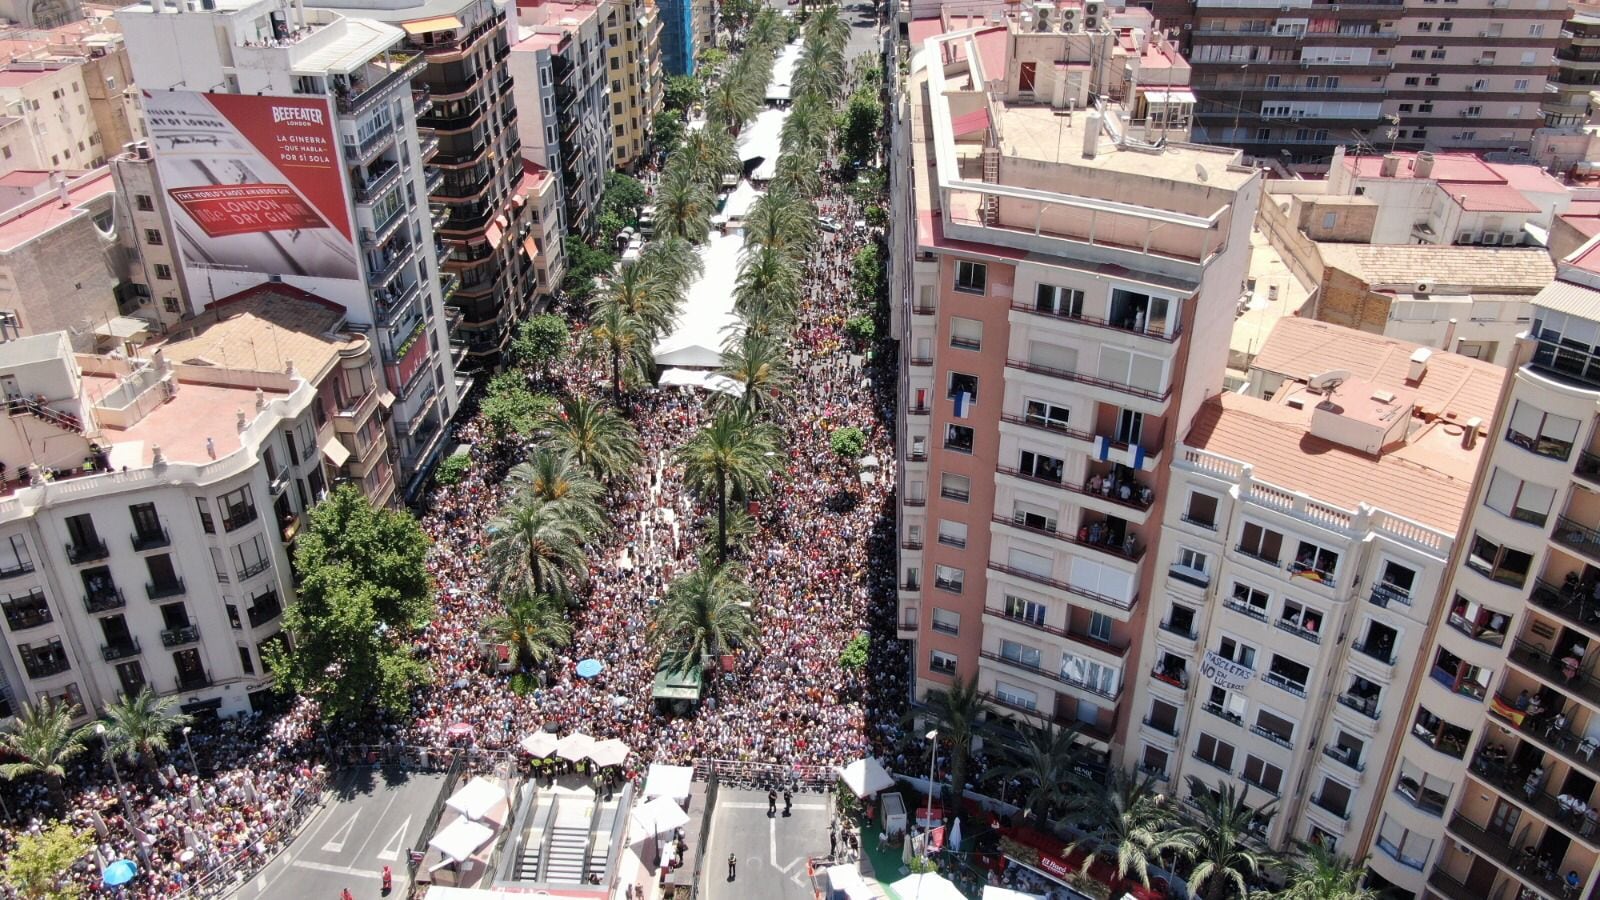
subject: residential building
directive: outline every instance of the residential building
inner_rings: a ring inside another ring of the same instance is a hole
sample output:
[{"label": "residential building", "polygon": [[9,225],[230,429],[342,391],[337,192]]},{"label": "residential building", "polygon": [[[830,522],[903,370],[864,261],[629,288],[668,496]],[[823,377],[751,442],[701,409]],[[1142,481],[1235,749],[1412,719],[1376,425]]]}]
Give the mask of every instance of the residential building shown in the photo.
[{"label": "residential building", "polygon": [[120,314],[117,298],[123,292],[121,276],[114,260],[119,238],[113,179],[109,170],[103,167],[77,176],[43,171],[15,171],[0,177],[0,206],[10,206],[0,213],[0,311],[15,330],[9,334],[37,335],[68,330],[79,338],[75,350],[93,349],[81,341]]},{"label": "residential building", "polygon": [[[4,64],[45,65],[63,68],[80,67],[84,93],[102,156],[108,157],[140,135],[137,93],[132,86],[132,71],[122,36],[103,19],[82,19],[49,29],[14,27],[0,31],[0,59]],[[36,159],[16,155],[23,147],[15,144],[12,158],[1,161],[0,169],[42,167]],[[31,155],[35,146],[31,140],[26,150]],[[92,163],[91,159],[75,167],[86,167]]]},{"label": "residential building", "polygon": [[524,177],[513,202],[530,206],[529,220],[533,230],[523,241],[523,252],[534,261],[536,281],[542,296],[539,307],[546,309],[564,279],[566,264],[562,225],[562,209],[557,179],[550,171],[524,160]]},{"label": "residential building", "polygon": [[[524,151],[525,158],[560,173],[565,229],[587,235],[594,231],[605,175],[614,165],[614,134],[607,89],[610,85],[606,21],[612,10],[612,4],[544,0],[517,7],[520,39],[512,49],[514,72],[536,74],[534,79],[516,78],[513,88],[529,107],[540,106],[545,121],[544,132],[537,136],[538,143]],[[542,106],[548,97],[554,108]],[[550,129],[550,119],[554,120],[554,135]]]},{"label": "residential building", "polygon": [[107,156],[85,81],[86,67],[81,60],[57,59],[18,59],[0,68],[0,105],[7,116],[21,120],[24,126],[16,141],[8,143],[0,137],[0,168],[8,167],[12,157],[20,157],[17,167],[60,169],[87,169],[103,165]]},{"label": "residential building", "polygon": [[1588,124],[1593,113],[1593,92],[1600,83],[1600,15],[1591,8],[1576,4],[1562,28],[1563,42],[1555,52],[1554,71],[1548,82],[1548,95],[1542,104],[1545,127],[1566,130],[1581,130]]},{"label": "residential building", "polygon": [[196,312],[185,286],[186,271],[178,256],[178,229],[173,220],[173,207],[162,200],[166,195],[161,186],[161,176],[148,141],[138,141],[109,161],[114,188],[117,236],[121,252],[118,261],[118,308],[125,314],[150,321],[158,331],[163,331]]},{"label": "residential building", "polygon": [[1596,783],[1600,780],[1600,690],[1592,673],[1597,657],[1596,584],[1600,574],[1600,484],[1596,462],[1600,377],[1594,351],[1600,327],[1600,255],[1593,243],[1561,264],[1557,279],[1535,299],[1531,325],[1517,348],[1447,579],[1420,661],[1425,667],[1406,696],[1402,722],[1408,727],[1383,765],[1368,770],[1383,799],[1350,855],[1367,855],[1371,885],[1447,900],[1516,895],[1551,900],[1593,896],[1600,870]]},{"label": "residential building", "polygon": [[[1175,448],[1160,534],[1152,627],[1144,630],[1140,655],[1151,663],[1130,685],[1139,738],[1129,761],[1193,802],[1190,779],[1246,791],[1259,804],[1276,799],[1278,814],[1258,823],[1258,837],[1277,849],[1312,841],[1339,851],[1354,844],[1381,789],[1362,773],[1382,765],[1388,748],[1406,729],[1404,694],[1416,672],[1451,553],[1506,371],[1489,363],[1311,320],[1287,318],[1278,323],[1253,363],[1245,391],[1211,397]],[[1461,690],[1483,692],[1485,685],[1463,676]],[[1425,771],[1408,774],[1421,786]]]},{"label": "residential building", "polygon": [[1090,97],[1116,92],[1134,99],[1101,31],[1023,28],[1019,18],[967,29],[949,17],[912,21],[912,52],[891,120],[891,329],[900,341],[898,635],[915,641],[915,694],[946,689],[954,677],[970,677],[1002,712],[1073,723],[1101,751],[1119,752],[1131,723],[1126,685],[1141,674],[1140,642],[1155,595],[1155,554],[1174,445],[1222,382],[1233,310],[1244,278],[1262,176],[1235,151],[1172,141],[1159,145],[1130,138],[1122,123],[1139,120],[1121,105],[1090,110]]},{"label": "residential building", "polygon": [[148,686],[163,695],[177,695],[184,712],[230,714],[271,705],[275,696],[262,654],[283,639],[279,614],[293,587],[287,550],[323,469],[311,408],[318,398],[313,386],[297,373],[174,361],[164,355],[134,359],[74,355],[64,334],[53,333],[0,343],[0,383],[6,387],[11,425],[0,438],[0,460],[7,463],[0,517],[0,605],[7,621],[0,662],[13,713],[19,701],[35,703],[45,696],[73,703],[92,716],[118,695]]},{"label": "residential building", "polygon": [[654,117],[660,111],[664,96],[662,88],[663,76],[659,66],[659,19],[651,0],[616,0],[606,8],[607,71],[613,151],[611,165],[618,169],[632,169],[644,160],[649,150]]},{"label": "residential building", "polygon": [[696,65],[696,54],[699,47],[696,41],[695,5],[693,0],[656,0],[661,18],[661,34],[660,38],[661,56],[665,74],[670,76],[694,75]]},{"label": "residential building", "polygon": [[[234,0],[193,6],[158,1],[118,12],[141,90],[164,202],[169,209],[189,303],[197,313],[223,298],[264,282],[279,281],[344,307],[351,326],[369,328],[393,402],[394,435],[405,497],[417,495],[442,447],[447,424],[460,402],[443,301],[460,280],[441,270],[430,211],[424,200],[439,183],[425,173],[416,116],[431,103],[428,93],[412,91],[412,80],[440,61],[425,52],[404,49],[408,31],[394,25],[326,10],[308,10],[284,0]],[[198,119],[216,134],[216,145],[171,140],[173,129],[191,128]],[[231,202],[265,198],[266,215],[234,217]],[[488,224],[509,201],[474,209]],[[498,197],[509,191],[510,179],[489,185]],[[236,156],[214,157],[212,146],[229,146]],[[486,54],[492,41],[472,45]]]},{"label": "residential building", "polygon": [[1300,314],[1306,317],[1384,335],[1506,365],[1512,357],[1516,335],[1526,328],[1535,296],[1551,281],[1555,268],[1544,250],[1443,246],[1315,243],[1315,264],[1321,275],[1316,292]]}]

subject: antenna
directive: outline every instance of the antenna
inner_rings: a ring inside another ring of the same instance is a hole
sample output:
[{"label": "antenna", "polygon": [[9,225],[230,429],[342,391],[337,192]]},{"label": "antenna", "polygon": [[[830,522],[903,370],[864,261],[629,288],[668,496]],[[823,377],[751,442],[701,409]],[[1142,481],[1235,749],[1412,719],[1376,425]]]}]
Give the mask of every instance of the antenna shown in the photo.
[{"label": "antenna", "polygon": [[1334,393],[1341,384],[1352,377],[1353,373],[1348,370],[1340,369],[1335,369],[1311,376],[1307,381],[1308,387],[1330,394]]}]

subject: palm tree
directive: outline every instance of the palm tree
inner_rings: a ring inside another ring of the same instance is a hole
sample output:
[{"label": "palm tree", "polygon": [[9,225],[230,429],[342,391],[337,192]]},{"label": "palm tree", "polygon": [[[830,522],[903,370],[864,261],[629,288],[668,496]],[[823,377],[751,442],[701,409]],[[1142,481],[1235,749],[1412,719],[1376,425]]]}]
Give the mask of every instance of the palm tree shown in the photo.
[{"label": "palm tree", "polygon": [[742,128],[760,110],[761,94],[750,86],[747,73],[741,71],[737,68],[710,89],[707,95],[705,105],[708,117],[730,135],[737,135]]},{"label": "palm tree", "polygon": [[792,257],[782,252],[763,246],[751,253],[747,253],[741,261],[734,290],[735,310],[748,321],[752,321],[764,311],[787,318],[792,316],[800,303],[803,280],[801,268]]},{"label": "palm tree", "polygon": [[642,324],[653,341],[669,331],[679,312],[679,296],[674,283],[668,278],[663,278],[641,260],[623,262],[607,284],[605,290],[591,302],[591,309],[603,303],[616,304]]},{"label": "palm tree", "polygon": [[1190,847],[1182,831],[1176,829],[1177,817],[1157,789],[1155,779],[1147,775],[1130,774],[1120,769],[1112,769],[1105,784],[1082,784],[1069,806],[1088,824],[1085,837],[1068,848],[1068,853],[1082,848],[1087,854],[1083,866],[1085,873],[1098,860],[1114,866],[1118,878],[1135,880],[1149,888],[1149,867],[1165,854],[1174,853],[1181,855]]},{"label": "palm tree", "polygon": [[1247,898],[1250,893],[1249,880],[1257,878],[1276,861],[1272,853],[1254,849],[1246,841],[1277,813],[1275,800],[1259,808],[1248,805],[1248,787],[1242,792],[1226,781],[1220,781],[1216,789],[1209,788],[1199,777],[1190,776],[1188,784],[1199,813],[1191,825],[1180,830],[1181,837],[1188,845],[1187,855],[1196,863],[1188,879],[1191,890],[1206,900],[1223,900],[1228,897]]},{"label": "palm tree", "polygon": [[679,238],[697,244],[704,239],[709,229],[715,198],[711,189],[697,179],[692,171],[686,167],[669,165],[661,178],[655,197],[658,233],[664,237]]},{"label": "palm tree", "polygon": [[595,401],[579,397],[564,399],[560,409],[547,416],[541,423],[542,429],[549,433],[549,445],[572,460],[595,477],[604,480],[619,476],[638,464],[642,459],[636,430],[616,412]]},{"label": "palm tree", "polygon": [[0,749],[20,761],[0,764],[0,775],[9,780],[24,776],[37,774],[44,776],[53,806],[65,813],[67,802],[64,788],[65,764],[85,749],[84,743],[90,730],[89,726],[73,727],[76,706],[46,698],[36,705],[25,704],[7,731],[0,733]]},{"label": "palm tree", "polygon": [[780,141],[781,150],[786,154],[812,149],[820,153],[827,151],[832,132],[835,114],[824,99],[810,93],[798,94],[782,127]]},{"label": "palm tree", "polygon": [[661,669],[678,672],[710,671],[721,655],[736,648],[754,646],[758,632],[749,610],[755,594],[743,579],[743,570],[736,565],[718,564],[701,567],[672,581],[652,621],[652,633],[661,651]]},{"label": "palm tree", "polygon": [[1018,737],[1000,742],[1001,761],[990,770],[995,779],[1015,779],[1023,784],[1027,793],[1020,805],[1026,816],[1050,820],[1053,811],[1063,808],[1082,791],[1075,768],[1082,754],[1078,744],[1079,732],[1073,727],[1058,727],[1046,718],[1036,728],[1030,723],[1020,730]]},{"label": "palm tree", "polygon": [[784,24],[774,9],[763,7],[754,17],[745,33],[745,42],[747,47],[762,48],[774,51],[783,41]]},{"label": "palm tree", "polygon": [[680,237],[663,235],[645,246],[640,261],[653,275],[671,288],[680,305],[688,289],[704,270],[704,263],[690,242]]},{"label": "palm tree", "polygon": [[789,357],[790,349],[783,340],[755,331],[746,330],[724,350],[721,373],[741,385],[744,390],[733,403],[753,415],[758,414],[769,398],[786,393],[791,386],[794,372]]},{"label": "palm tree", "polygon": [[814,198],[822,192],[822,153],[814,149],[800,149],[782,153],[779,158],[770,190],[783,190],[799,198]]},{"label": "palm tree", "polygon": [[527,494],[515,495],[497,517],[489,523],[488,564],[492,585],[508,604],[518,596],[551,594],[562,597],[570,596],[571,581],[583,579],[587,573],[587,557],[583,546],[585,537],[579,523],[556,504],[550,504]]},{"label": "palm tree", "polygon": [[569,458],[542,446],[532,452],[526,461],[513,467],[506,478],[517,490],[548,505],[557,507],[586,534],[592,535],[604,526],[604,487]]},{"label": "palm tree", "polygon": [[718,525],[717,560],[725,563],[727,556],[727,506],[730,493],[734,491],[749,494],[765,488],[774,470],[779,437],[777,429],[770,425],[759,423],[740,410],[725,409],[681,448],[678,455],[688,484],[703,493],[712,492],[717,504]]},{"label": "palm tree", "polygon": [[943,691],[929,690],[926,698],[928,723],[938,732],[938,738],[949,745],[950,788],[958,798],[965,787],[972,745],[980,730],[983,717],[990,707],[985,697],[978,689],[976,671],[968,679],[956,677],[948,689]]},{"label": "palm tree", "polygon": [[569,644],[572,636],[572,626],[554,599],[548,595],[519,594],[513,596],[507,604],[504,611],[485,620],[482,627],[485,637],[494,642],[505,644],[515,649],[519,671],[526,673],[536,665],[544,666],[555,658],[557,650]]},{"label": "palm tree", "polygon": [[770,189],[753,203],[744,221],[743,228],[746,246],[758,246],[782,252],[798,260],[803,260],[814,232],[815,212],[810,203],[781,187],[777,189]]},{"label": "palm tree", "polygon": [[805,27],[805,39],[808,43],[814,41],[841,54],[848,43],[849,26],[842,17],[838,5],[830,4],[814,12],[807,21]]},{"label": "palm tree", "polygon": [[622,389],[628,384],[647,381],[654,366],[652,335],[647,325],[607,292],[591,299],[590,326],[586,333],[585,344],[591,353],[604,356],[610,364],[612,401],[620,404]]},{"label": "palm tree", "polygon": [[122,756],[140,765],[147,777],[155,772],[158,753],[167,749],[169,736],[173,730],[189,724],[192,720],[191,716],[178,710],[176,697],[158,697],[147,685],[136,694],[123,696],[105,707],[106,752],[114,756]]},{"label": "palm tree", "polygon": [[1364,884],[1365,860],[1353,862],[1318,843],[1297,842],[1295,858],[1288,860],[1287,887],[1277,894],[1275,900],[1377,900],[1379,894]]},{"label": "palm tree", "polygon": [[719,129],[704,128],[687,135],[673,159],[677,164],[687,166],[696,179],[714,190],[721,186],[724,176],[739,173],[741,166],[740,159],[733,142],[727,132]]},{"label": "palm tree", "polygon": [[837,51],[817,41],[808,40],[803,47],[792,77],[791,91],[793,96],[802,100],[829,102],[840,96],[846,81],[842,57]]}]

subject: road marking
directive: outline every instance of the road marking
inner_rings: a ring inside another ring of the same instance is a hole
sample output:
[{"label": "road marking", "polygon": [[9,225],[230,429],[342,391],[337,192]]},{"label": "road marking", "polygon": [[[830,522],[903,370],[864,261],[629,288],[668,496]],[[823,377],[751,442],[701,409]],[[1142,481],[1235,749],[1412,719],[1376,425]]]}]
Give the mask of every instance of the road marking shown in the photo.
[{"label": "road marking", "polygon": [[263,870],[254,881],[253,884],[258,894],[264,892],[267,886],[266,872]]},{"label": "road marking", "polygon": [[773,866],[777,866],[776,833],[776,818],[769,818],[769,860]]},{"label": "road marking", "polygon": [[354,877],[367,878],[381,881],[381,874],[365,869],[357,869],[352,867],[340,866],[304,860],[296,860],[291,864],[295,867]]},{"label": "road marking", "polygon": [[357,808],[351,815],[348,821],[335,832],[334,836],[323,845],[321,850],[325,852],[341,853],[347,840],[348,840],[361,811]]},{"label": "road marking", "polygon": [[[743,809],[759,809],[764,810],[768,809],[768,805],[764,803],[736,802],[720,802],[716,805],[720,808]],[[792,810],[824,810],[828,808],[827,803],[793,803]],[[781,813],[781,806],[779,812]]]},{"label": "road marking", "polygon": [[377,858],[381,860],[397,860],[404,847],[405,837],[413,818],[408,816],[404,823],[400,826],[390,844],[377,854]]},{"label": "road marking", "polygon": [[[390,810],[400,795],[399,791],[391,793],[388,801],[384,806],[378,817],[378,828],[385,820]],[[369,831],[365,838],[352,856],[353,860],[359,860],[364,853],[366,847],[375,835]]]}]

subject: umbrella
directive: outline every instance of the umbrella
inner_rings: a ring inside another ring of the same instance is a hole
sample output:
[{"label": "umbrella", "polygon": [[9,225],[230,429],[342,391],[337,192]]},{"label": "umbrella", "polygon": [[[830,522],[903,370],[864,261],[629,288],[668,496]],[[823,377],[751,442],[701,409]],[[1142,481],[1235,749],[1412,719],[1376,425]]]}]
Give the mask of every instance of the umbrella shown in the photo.
[{"label": "umbrella", "polygon": [[557,738],[548,732],[540,731],[525,736],[520,742],[520,747],[531,756],[538,758],[547,757],[556,751],[558,744]]},{"label": "umbrella", "polygon": [[580,732],[574,732],[562,738],[558,741],[556,753],[560,758],[573,762],[577,762],[585,758],[594,744],[594,739]]},{"label": "umbrella", "polygon": [[463,737],[471,735],[474,730],[472,725],[464,722],[459,722],[450,726],[446,729],[445,734],[450,737]]},{"label": "umbrella", "polygon": [[581,678],[588,679],[593,678],[602,672],[605,667],[604,663],[597,659],[590,658],[579,662],[576,668],[576,674]]},{"label": "umbrella", "polygon": [[137,865],[130,859],[119,859],[114,861],[103,870],[102,881],[103,885],[113,887],[123,885],[132,881],[137,876]]},{"label": "umbrella", "polygon": [[648,836],[655,836],[669,834],[689,823],[689,817],[675,801],[666,797],[658,797],[636,807],[633,813],[636,828]]},{"label": "umbrella", "polygon": [[620,740],[614,739],[609,739],[596,742],[587,750],[586,756],[601,767],[618,766],[623,764],[629,752],[628,746]]}]

